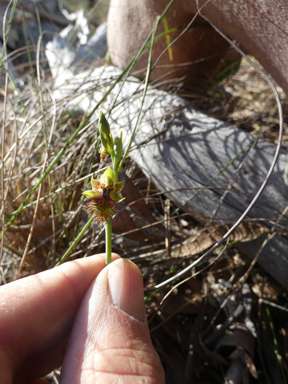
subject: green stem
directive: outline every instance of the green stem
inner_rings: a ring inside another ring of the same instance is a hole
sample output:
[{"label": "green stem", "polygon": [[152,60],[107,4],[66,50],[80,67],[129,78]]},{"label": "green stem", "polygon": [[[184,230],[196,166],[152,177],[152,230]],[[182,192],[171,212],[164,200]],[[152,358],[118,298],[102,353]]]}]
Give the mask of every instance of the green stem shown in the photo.
[{"label": "green stem", "polygon": [[81,239],[84,234],[91,225],[94,219],[94,217],[92,216],[83,228],[77,237],[73,242],[65,253],[55,266],[58,266],[62,264],[66,259],[69,255],[73,249],[78,243]]},{"label": "green stem", "polygon": [[105,222],[105,234],[106,252],[106,264],[107,266],[110,262],[111,263],[112,245],[112,218]]}]

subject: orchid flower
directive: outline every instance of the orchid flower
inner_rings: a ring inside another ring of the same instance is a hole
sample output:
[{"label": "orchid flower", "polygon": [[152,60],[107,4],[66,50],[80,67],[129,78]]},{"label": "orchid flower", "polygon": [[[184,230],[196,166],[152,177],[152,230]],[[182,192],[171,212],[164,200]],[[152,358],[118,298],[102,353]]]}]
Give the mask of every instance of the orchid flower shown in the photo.
[{"label": "orchid flower", "polygon": [[100,180],[91,179],[92,190],[86,191],[82,193],[90,199],[85,205],[87,210],[91,216],[93,216],[96,222],[105,222],[111,219],[113,215],[117,210],[115,204],[123,200],[124,199],[120,192],[123,188],[124,184],[124,181],[118,182],[116,180],[115,175],[112,169],[108,168],[102,176]]}]

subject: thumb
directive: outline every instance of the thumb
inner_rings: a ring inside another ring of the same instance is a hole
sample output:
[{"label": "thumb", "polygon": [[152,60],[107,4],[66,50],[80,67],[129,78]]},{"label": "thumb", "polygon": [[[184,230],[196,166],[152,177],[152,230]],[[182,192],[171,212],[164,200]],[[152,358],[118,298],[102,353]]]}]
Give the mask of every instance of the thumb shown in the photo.
[{"label": "thumb", "polygon": [[102,383],[108,384],[112,383],[139,384],[144,382],[148,384],[161,384],[165,382],[164,373],[158,356],[152,344],[147,323],[143,295],[143,283],[141,273],[135,264],[125,259],[118,259],[102,270],[91,286],[83,300],[76,318],[64,358],[61,377],[61,384],[83,383],[87,384]]}]

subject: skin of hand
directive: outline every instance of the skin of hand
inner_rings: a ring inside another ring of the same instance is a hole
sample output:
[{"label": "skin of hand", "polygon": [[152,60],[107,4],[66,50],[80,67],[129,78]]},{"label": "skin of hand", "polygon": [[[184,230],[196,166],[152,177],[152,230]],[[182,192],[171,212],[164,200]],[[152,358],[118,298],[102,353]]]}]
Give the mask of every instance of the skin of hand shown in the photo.
[{"label": "skin of hand", "polygon": [[143,285],[141,273],[135,264],[114,254],[110,265],[105,266],[105,254],[68,262],[54,269],[21,279],[0,287],[0,384],[47,383],[41,377],[62,364],[61,384],[128,383],[164,384],[165,380],[160,360],[151,342],[147,323],[143,298]]}]

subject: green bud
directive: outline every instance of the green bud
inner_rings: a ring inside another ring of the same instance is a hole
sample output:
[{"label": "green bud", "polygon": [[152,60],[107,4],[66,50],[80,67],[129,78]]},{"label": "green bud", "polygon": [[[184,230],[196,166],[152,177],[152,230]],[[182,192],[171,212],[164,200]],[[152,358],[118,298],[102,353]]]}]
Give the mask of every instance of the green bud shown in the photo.
[{"label": "green bud", "polygon": [[101,142],[103,146],[110,154],[111,156],[113,153],[113,138],[111,133],[109,124],[105,117],[104,113],[101,111],[100,110],[99,117],[99,122],[98,120],[100,135]]},{"label": "green bud", "polygon": [[108,137],[111,133],[110,128],[110,126],[103,112],[101,110],[99,113],[99,120],[98,122],[100,131],[103,135]]}]

